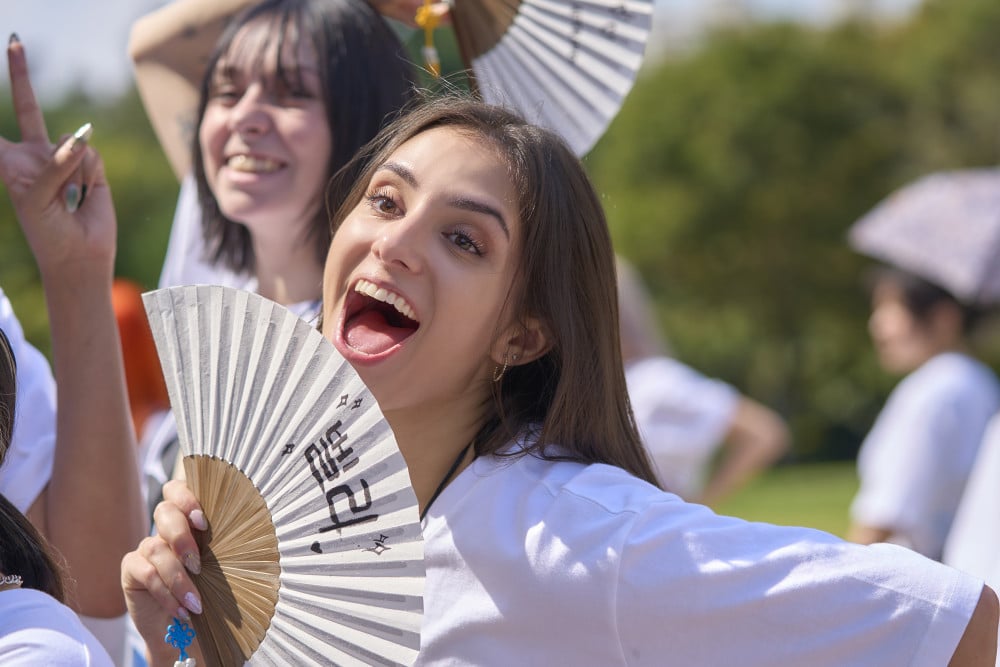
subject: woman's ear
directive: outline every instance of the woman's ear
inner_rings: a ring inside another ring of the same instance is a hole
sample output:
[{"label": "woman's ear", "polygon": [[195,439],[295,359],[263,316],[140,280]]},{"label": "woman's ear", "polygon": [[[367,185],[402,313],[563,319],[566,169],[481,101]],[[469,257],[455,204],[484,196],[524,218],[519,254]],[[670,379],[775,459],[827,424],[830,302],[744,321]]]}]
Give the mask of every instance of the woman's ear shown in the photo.
[{"label": "woman's ear", "polygon": [[504,334],[499,337],[493,348],[491,356],[497,365],[515,366],[532,362],[547,353],[551,347],[551,338],[546,328],[538,319],[529,317],[520,322],[512,324]]}]

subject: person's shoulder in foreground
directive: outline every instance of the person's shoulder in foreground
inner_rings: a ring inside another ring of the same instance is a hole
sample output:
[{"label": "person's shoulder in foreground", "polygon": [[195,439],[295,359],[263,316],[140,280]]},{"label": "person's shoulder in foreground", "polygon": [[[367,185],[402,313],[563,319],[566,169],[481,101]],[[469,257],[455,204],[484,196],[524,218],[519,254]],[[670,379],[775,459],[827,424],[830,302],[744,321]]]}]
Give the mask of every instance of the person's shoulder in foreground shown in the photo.
[{"label": "person's shoulder in foreground", "polygon": [[17,589],[0,592],[0,663],[8,667],[30,666],[63,667],[110,667],[114,664],[102,646],[84,627],[74,612],[45,593],[31,589]]},{"label": "person's shoulder in foreground", "polygon": [[546,461],[529,455],[518,459],[482,457],[447,487],[429,513],[425,533],[428,572],[425,623],[420,664],[435,664],[449,655],[463,663],[494,662],[498,655],[515,664],[534,664],[549,658],[570,664],[596,664],[886,665],[946,665],[956,650],[984,590],[980,581],[894,545],[858,546],[819,531],[746,522],[683,501],[610,466]]}]

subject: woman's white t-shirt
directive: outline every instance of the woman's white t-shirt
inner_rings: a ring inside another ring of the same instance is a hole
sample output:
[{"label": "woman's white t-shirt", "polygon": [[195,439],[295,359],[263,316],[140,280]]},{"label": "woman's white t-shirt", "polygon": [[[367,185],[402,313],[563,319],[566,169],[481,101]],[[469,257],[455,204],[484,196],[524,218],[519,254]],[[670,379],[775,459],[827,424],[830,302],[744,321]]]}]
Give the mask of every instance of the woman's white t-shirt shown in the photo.
[{"label": "woman's white t-shirt", "polygon": [[849,511],[855,523],[892,530],[896,541],[932,558],[939,558],[988,422],[1000,407],[1000,382],[987,366],[963,353],[943,353],[932,358],[901,381],[893,391],[861,447],[857,464],[860,487]]},{"label": "woman's white t-shirt", "polygon": [[702,665],[852,667],[896,665],[939,667],[948,663],[979,600],[982,582],[896,545],[853,545],[821,531],[745,522],[684,501],[611,466],[544,461],[530,455],[515,459],[482,456],[460,473],[429,508],[424,527],[426,575],[425,608],[418,665]]},{"label": "woman's white t-shirt", "polygon": [[114,663],[99,642],[87,630],[73,611],[50,596],[39,591],[19,588],[0,592],[0,665],[10,667],[112,667]]}]

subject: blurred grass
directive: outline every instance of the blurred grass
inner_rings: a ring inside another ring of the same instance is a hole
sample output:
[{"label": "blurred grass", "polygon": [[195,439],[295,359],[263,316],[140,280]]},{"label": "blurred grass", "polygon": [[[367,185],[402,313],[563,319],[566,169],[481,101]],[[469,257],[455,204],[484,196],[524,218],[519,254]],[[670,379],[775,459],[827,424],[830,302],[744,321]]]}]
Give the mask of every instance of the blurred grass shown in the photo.
[{"label": "blurred grass", "polygon": [[858,486],[854,461],[781,465],[766,472],[714,509],[721,513],[755,521],[761,521],[775,524],[805,526],[822,530],[844,537],[848,527],[848,507]]}]

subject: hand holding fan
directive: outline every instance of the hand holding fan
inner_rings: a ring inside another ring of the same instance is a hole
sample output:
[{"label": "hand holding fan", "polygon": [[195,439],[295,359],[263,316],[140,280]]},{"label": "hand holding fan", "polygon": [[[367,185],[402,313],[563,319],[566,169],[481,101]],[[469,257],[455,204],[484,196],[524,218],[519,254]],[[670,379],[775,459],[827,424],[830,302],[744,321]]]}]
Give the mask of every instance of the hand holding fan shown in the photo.
[{"label": "hand holding fan", "polygon": [[255,294],[218,286],[185,286],[155,291],[143,295],[176,419],[188,483],[202,504],[210,529],[199,535],[203,570],[193,578],[203,600],[203,613],[192,618],[199,642],[209,665],[270,664],[411,664],[417,655],[422,612],[423,548],[416,501],[404,461],[373,397],[353,370],[318,331],[282,307]]}]

